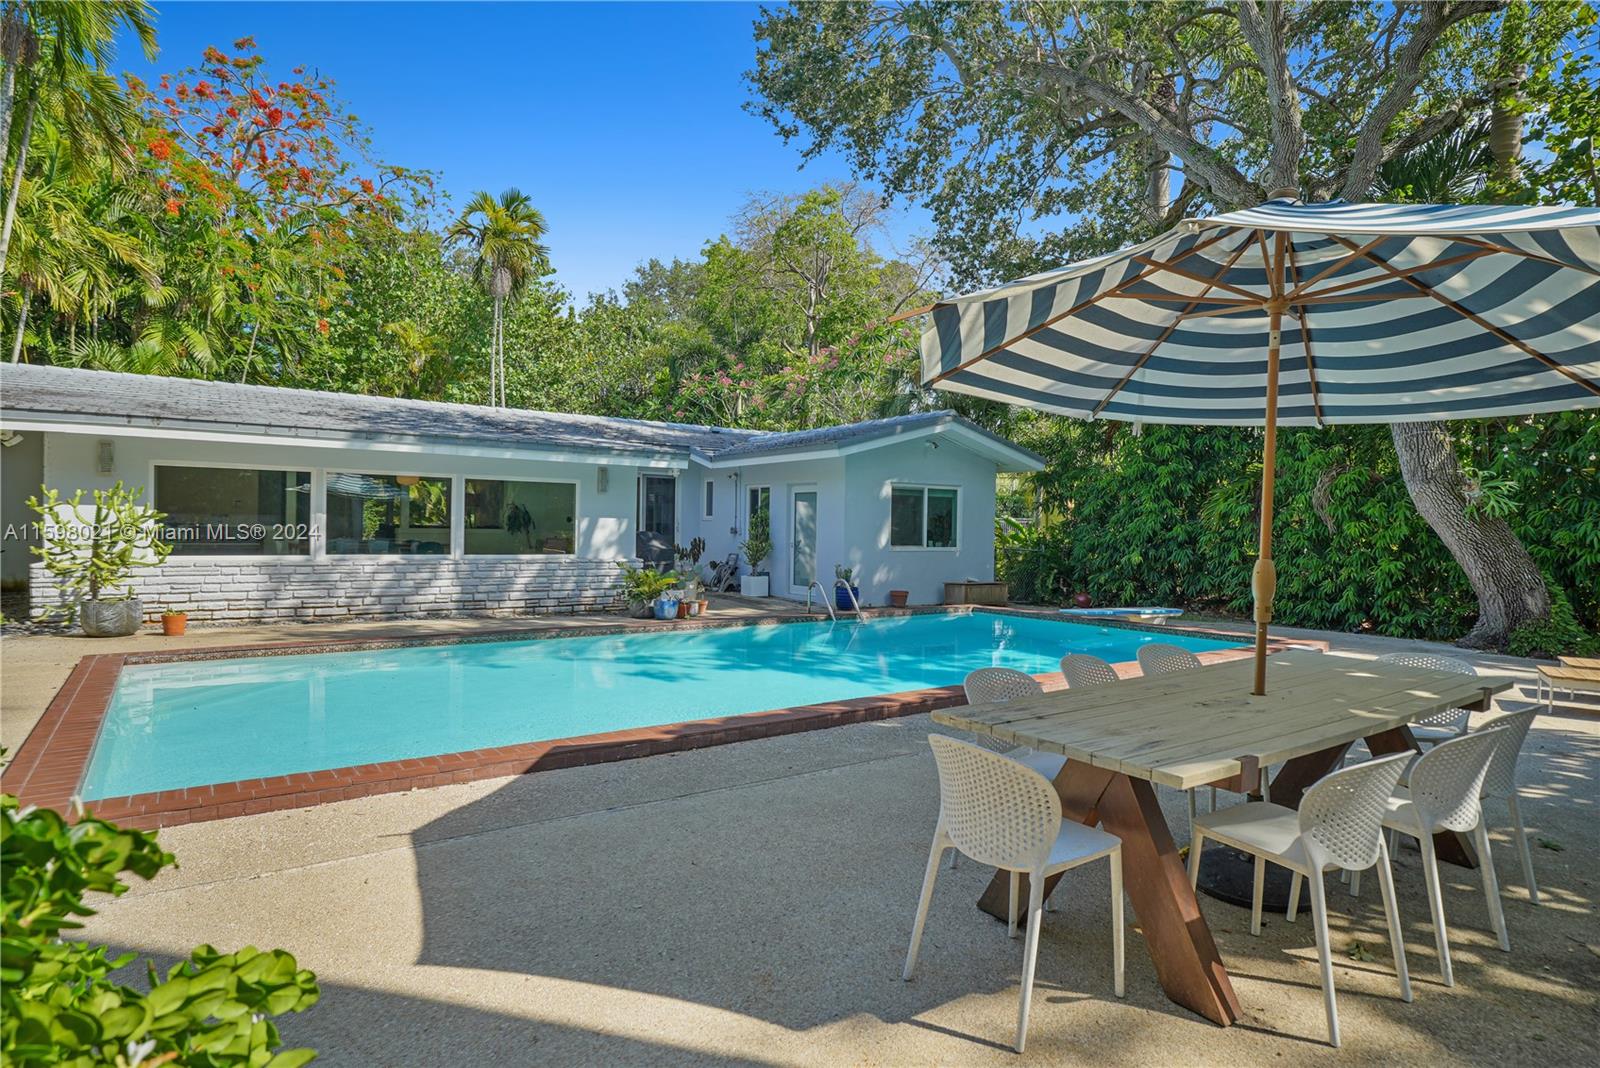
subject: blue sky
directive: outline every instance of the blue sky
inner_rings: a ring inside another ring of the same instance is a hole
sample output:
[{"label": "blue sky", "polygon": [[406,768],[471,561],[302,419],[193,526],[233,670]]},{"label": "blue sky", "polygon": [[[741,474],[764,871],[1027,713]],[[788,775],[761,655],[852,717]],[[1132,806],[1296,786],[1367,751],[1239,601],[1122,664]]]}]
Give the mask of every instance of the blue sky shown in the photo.
[{"label": "blue sky", "polygon": [[[228,50],[233,40],[252,34],[274,72],[304,64],[335,80],[347,105],[371,127],[376,151],[385,161],[437,170],[457,207],[475,190],[520,186],[545,214],[557,279],[576,294],[616,287],[646,258],[694,257],[752,191],[795,192],[850,174],[839,157],[814,160],[802,170],[799,144],[785,145],[768,124],[740,108],[749,95],[742,76],[754,63],[754,4],[178,3],[157,1],[160,57],[147,64],[134,44],[123,42],[115,67],[145,76],[194,64],[209,43]],[[897,242],[926,224],[926,215],[914,210],[899,213],[891,229]]]}]

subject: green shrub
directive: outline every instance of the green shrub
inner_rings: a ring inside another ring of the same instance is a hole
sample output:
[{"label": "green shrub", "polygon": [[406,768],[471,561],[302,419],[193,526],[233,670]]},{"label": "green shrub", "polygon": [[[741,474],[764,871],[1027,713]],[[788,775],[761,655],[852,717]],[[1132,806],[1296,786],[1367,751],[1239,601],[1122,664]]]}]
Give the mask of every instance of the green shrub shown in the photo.
[{"label": "green shrub", "polygon": [[649,567],[638,568],[624,562],[617,564],[623,573],[623,581],[626,600],[630,606],[638,607],[652,603],[662,595],[675,588],[678,583],[678,573],[671,571],[661,572]]},{"label": "green shrub", "polygon": [[1574,655],[1587,656],[1600,655],[1600,636],[1586,629],[1578,622],[1569,598],[1560,587],[1550,584],[1551,614],[1547,620],[1517,628],[1510,637],[1509,651],[1512,655],[1540,659],[1554,659],[1561,655]]},{"label": "green shrub", "polygon": [[315,1058],[310,1049],[278,1050],[282,1040],[270,1017],[311,1007],[320,995],[313,975],[282,950],[260,951],[251,946],[226,955],[204,944],[161,976],[147,960],[150,990],[143,992],[110,981],[110,973],[135,961],[136,953],[111,957],[107,946],[61,939],[61,932],[81,927],[78,918],[95,914],[84,898],[91,893],[119,895],[128,889],[120,877],[127,872],[147,880],[176,859],[158,846],[155,835],[87,817],[73,825],[49,809],[20,810],[14,796],[0,794],[0,870],[3,874],[3,921],[0,930],[0,1063],[22,1067],[179,1064],[200,1067],[294,1068]]}]

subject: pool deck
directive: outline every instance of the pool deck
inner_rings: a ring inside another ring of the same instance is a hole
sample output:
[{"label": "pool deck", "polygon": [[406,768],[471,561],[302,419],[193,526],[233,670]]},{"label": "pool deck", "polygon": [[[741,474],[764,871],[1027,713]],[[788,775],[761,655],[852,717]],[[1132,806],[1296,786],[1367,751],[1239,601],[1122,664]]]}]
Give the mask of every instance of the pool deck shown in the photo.
[{"label": "pool deck", "polygon": [[[302,807],[378,794],[622,760],[926,712],[965,703],[959,684],[531,742],[102,798],[91,805],[98,816],[131,826],[152,828]],[[504,640],[553,640],[587,635],[672,631],[810,621],[820,618],[779,602],[728,597],[706,616],[673,622],[635,620],[613,615],[490,621],[501,625],[424,631],[361,628],[355,633],[272,632],[272,640],[199,645],[160,635],[161,647],[88,653],[75,664],[11,758],[0,783],[24,803],[64,810],[72,808],[123,667],[128,664],[353,651]],[[1063,620],[1049,609],[957,607],[886,610],[887,614],[988,611]],[[1198,654],[1205,663],[1242,658],[1249,650],[1241,646]],[[1151,632],[1168,629],[1135,623],[1100,621],[1100,625]],[[1058,673],[1037,676],[1048,687],[1065,685]],[[1232,636],[1208,627],[1211,637]],[[1119,669],[1137,671],[1131,661]]]},{"label": "pool deck", "polygon": [[[1538,718],[1521,761],[1528,819],[1544,905],[1528,903],[1500,803],[1488,812],[1514,952],[1497,950],[1475,873],[1443,869],[1457,987],[1441,986],[1417,852],[1401,850],[1395,880],[1417,999],[1399,1001],[1375,884],[1355,900],[1330,879],[1330,921],[1345,1047],[1327,1048],[1310,924],[1267,917],[1261,937],[1249,937],[1247,911],[1201,897],[1246,1014],[1241,1024],[1222,1030],[1167,1002],[1138,939],[1130,934],[1126,1000],[1112,997],[1103,865],[1074,872],[1044,926],[1027,1055],[1012,1053],[1021,947],[972,906],[991,874],[971,861],[941,873],[915,983],[898,978],[937,809],[937,783],[925,736],[938,729],[919,715],[621,762],[396,793],[164,829],[160,839],[183,863],[117,899],[102,899],[82,935],[170,962],[196,944],[283,946],[317,972],[324,996],[310,1012],[278,1019],[287,1044],[317,1047],[328,1065],[591,1063],[716,1065],[959,1064],[1183,1065],[1325,1063],[1331,1065],[1590,1065],[1600,1059],[1599,849],[1595,848],[1600,703],[1577,703]],[[1,641],[9,724],[27,722],[30,681],[34,720],[90,642],[27,636]],[[1446,651],[1523,682],[1497,701],[1497,712],[1529,707],[1535,687],[1534,663],[1388,639],[1286,631],[1358,657],[1409,647]],[[1158,791],[1177,838],[1188,836],[1182,794]],[[247,628],[192,633],[187,644],[238,644]],[[246,640],[305,640],[309,627],[254,629]],[[177,641],[144,637],[128,643],[139,649]]]}]

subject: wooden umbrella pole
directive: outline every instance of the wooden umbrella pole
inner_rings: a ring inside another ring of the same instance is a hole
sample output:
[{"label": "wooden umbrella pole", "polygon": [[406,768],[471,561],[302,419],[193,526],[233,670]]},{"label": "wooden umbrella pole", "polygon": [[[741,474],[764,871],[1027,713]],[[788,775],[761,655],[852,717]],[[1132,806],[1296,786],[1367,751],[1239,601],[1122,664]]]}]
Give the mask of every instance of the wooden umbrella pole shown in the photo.
[{"label": "wooden umbrella pole", "polygon": [[1285,304],[1279,297],[1269,303],[1270,322],[1263,462],[1263,480],[1258,559],[1253,570],[1252,585],[1256,631],[1255,667],[1253,695],[1265,695],[1268,624],[1271,620],[1276,587],[1276,573],[1272,553],[1272,534],[1274,506],[1281,319]]}]

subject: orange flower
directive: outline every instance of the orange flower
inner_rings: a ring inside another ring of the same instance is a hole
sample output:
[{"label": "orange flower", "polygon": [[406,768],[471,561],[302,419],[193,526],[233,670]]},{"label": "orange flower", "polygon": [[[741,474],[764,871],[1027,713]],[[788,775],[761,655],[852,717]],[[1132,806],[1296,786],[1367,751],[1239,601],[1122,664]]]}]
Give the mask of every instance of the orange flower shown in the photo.
[{"label": "orange flower", "polygon": [[180,213],[181,203],[177,198],[169,198],[165,203],[165,209],[168,215],[176,216]]},{"label": "orange flower", "polygon": [[149,150],[153,156],[158,160],[166,160],[170,157],[171,151],[171,147],[170,143],[163,139],[157,139],[149,143]]},{"label": "orange flower", "polygon": [[317,325],[317,330],[326,337],[330,330],[330,325],[327,319],[323,318],[319,318]]},{"label": "orange flower", "polygon": [[374,184],[370,179],[362,178],[359,183],[363,191],[371,194],[374,190]]}]

